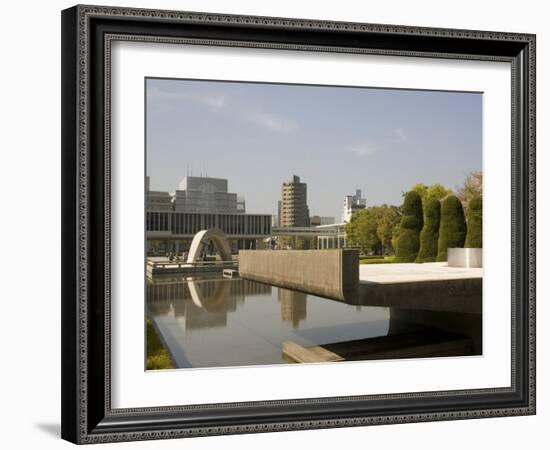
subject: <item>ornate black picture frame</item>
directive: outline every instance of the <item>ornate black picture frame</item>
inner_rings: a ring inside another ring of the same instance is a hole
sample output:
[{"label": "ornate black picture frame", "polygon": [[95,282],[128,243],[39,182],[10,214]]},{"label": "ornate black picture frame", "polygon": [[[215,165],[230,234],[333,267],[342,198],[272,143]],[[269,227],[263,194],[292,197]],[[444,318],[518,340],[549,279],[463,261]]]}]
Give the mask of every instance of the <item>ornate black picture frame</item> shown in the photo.
[{"label": "ornate black picture frame", "polygon": [[[62,438],[79,444],[90,443],[322,428],[535,414],[535,35],[525,34],[337,22],[91,6],[76,6],[62,12]],[[234,46],[326,52],[337,52],[510,62],[512,69],[512,218],[512,339],[510,347],[512,364],[511,386],[485,389],[319,398],[184,406],[113,409],[111,405],[110,302],[110,181],[110,44],[116,40],[138,40],[163,43],[192,42],[202,45]]]}]

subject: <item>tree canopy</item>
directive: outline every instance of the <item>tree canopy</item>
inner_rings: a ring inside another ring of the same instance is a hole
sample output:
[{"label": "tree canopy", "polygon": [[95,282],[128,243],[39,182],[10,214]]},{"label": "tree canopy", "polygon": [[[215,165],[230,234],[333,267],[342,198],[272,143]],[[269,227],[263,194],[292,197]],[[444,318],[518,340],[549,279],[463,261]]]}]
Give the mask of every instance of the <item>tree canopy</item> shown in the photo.
[{"label": "tree canopy", "polygon": [[468,205],[469,203],[474,197],[482,195],[483,180],[483,176],[481,171],[471,171],[467,176],[462,187],[458,189],[457,194],[458,197],[463,204],[464,205]]},{"label": "tree canopy", "polygon": [[388,254],[393,253],[392,237],[394,228],[399,222],[400,218],[399,207],[384,204],[379,206],[368,207],[355,213],[352,217],[350,222],[346,226],[346,234],[349,245],[360,247],[363,253],[368,254]]},{"label": "tree canopy", "polygon": [[361,252],[367,254],[380,252],[382,245],[376,231],[377,227],[376,217],[368,207],[364,209],[356,212],[351,218],[350,222],[346,226],[346,233],[348,244],[352,246],[356,246],[360,248]]},{"label": "tree canopy", "polygon": [[442,184],[438,183],[433,184],[428,186],[422,183],[418,183],[412,186],[411,191],[417,192],[420,196],[424,205],[426,201],[433,198],[440,200],[449,195],[453,193],[452,189],[445,188]]}]

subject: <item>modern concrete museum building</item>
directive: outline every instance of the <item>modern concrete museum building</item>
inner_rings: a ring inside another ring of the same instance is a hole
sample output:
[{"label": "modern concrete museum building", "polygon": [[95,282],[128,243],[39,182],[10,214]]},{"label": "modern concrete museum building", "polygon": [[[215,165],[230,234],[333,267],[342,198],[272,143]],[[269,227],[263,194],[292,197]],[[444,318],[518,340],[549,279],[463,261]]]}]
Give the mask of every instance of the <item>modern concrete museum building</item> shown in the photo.
[{"label": "modern concrete museum building", "polygon": [[180,183],[179,188],[175,193],[174,200],[174,210],[180,212],[207,213],[241,213],[245,213],[244,200],[238,201],[237,194],[228,192],[228,180],[220,178],[186,176]]},{"label": "modern concrete museum building", "polygon": [[[193,236],[201,230],[217,228],[223,231],[229,239],[233,253],[240,249],[251,249],[262,245],[263,241],[271,235],[271,214],[245,214],[245,199],[234,193],[228,192],[228,179],[205,177],[187,176],[181,181],[170,206],[159,207],[154,201],[161,194],[171,198],[167,192],[148,191],[146,220],[147,240],[147,253],[165,253],[186,251]],[[147,178],[147,188],[149,183]]]}]

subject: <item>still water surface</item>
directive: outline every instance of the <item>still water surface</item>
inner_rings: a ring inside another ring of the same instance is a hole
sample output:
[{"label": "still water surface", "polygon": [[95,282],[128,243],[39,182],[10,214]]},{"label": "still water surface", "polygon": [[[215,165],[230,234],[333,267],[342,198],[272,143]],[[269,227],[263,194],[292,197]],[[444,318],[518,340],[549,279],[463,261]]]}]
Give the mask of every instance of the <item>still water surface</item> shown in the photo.
[{"label": "still water surface", "polygon": [[243,279],[181,279],[162,278],[148,283],[147,296],[147,313],[168,349],[177,368],[255,365],[287,363],[282,354],[282,342],[291,341],[303,346],[321,345],[330,343],[355,340],[387,335],[389,326],[389,308],[357,306]]}]

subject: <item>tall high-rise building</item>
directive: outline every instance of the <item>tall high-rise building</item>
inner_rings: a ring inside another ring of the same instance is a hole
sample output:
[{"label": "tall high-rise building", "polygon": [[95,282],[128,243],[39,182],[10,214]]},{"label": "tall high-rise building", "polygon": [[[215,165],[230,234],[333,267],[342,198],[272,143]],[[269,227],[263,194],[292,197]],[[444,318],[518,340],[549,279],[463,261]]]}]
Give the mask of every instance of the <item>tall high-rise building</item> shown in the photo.
[{"label": "tall high-rise building", "polygon": [[283,182],[281,194],[281,212],[279,216],[280,226],[283,227],[306,227],[310,225],[309,220],[309,209],[307,203],[307,184],[300,181],[299,177],[294,174],[292,180],[287,182]]},{"label": "tall high-rise building", "polygon": [[208,213],[225,213],[244,214],[245,210],[245,204],[244,199],[238,199],[237,194],[228,192],[228,180],[219,178],[201,177],[187,176],[180,182],[179,189],[175,191],[174,205],[174,209],[179,212]]},{"label": "tall high-rise building", "polygon": [[344,197],[344,202],[342,218],[342,223],[348,223],[351,219],[352,215],[359,210],[366,208],[366,199],[362,198],[362,192],[360,189],[356,189],[355,195],[349,195]]},{"label": "tall high-rise building", "polygon": [[284,321],[291,321],[295,329],[299,326],[300,321],[306,319],[307,315],[307,294],[301,292],[278,288],[278,300],[280,301],[281,315],[281,319]]}]

